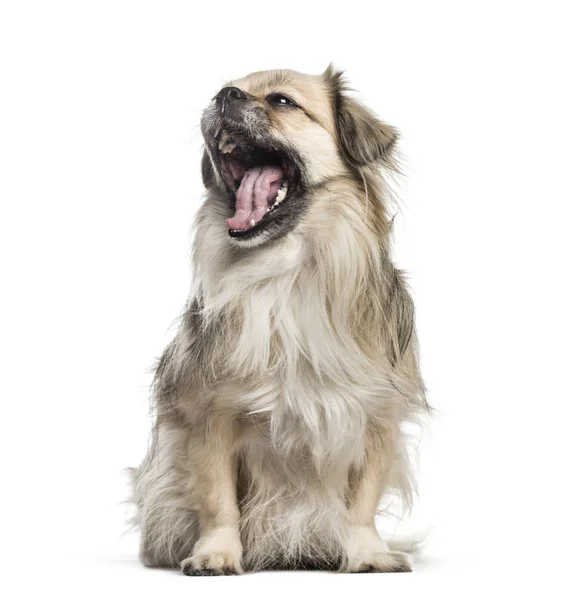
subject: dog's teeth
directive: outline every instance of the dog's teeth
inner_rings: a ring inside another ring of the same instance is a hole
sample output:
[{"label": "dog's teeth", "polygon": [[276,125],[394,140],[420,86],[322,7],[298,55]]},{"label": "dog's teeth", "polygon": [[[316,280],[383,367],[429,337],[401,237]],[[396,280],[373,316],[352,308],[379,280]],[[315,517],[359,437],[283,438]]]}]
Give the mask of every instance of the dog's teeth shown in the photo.
[{"label": "dog's teeth", "polygon": [[222,150],[223,153],[230,153],[236,148],[236,144],[235,143],[232,143],[225,145]]},{"label": "dog's teeth", "polygon": [[[219,143],[219,150],[222,152],[226,152],[225,147],[227,147],[228,144],[229,146],[229,139],[228,135],[226,131],[222,131],[222,134]],[[234,149],[234,144],[233,147]]]},{"label": "dog's teeth", "polygon": [[254,227],[256,223],[254,219],[251,219],[250,222],[250,227]]}]

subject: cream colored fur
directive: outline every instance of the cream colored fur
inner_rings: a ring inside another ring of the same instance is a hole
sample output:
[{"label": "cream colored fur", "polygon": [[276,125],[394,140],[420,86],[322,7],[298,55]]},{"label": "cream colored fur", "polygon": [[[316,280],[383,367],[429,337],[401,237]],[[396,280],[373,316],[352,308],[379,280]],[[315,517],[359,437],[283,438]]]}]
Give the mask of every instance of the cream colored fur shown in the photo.
[{"label": "cream colored fur", "polygon": [[[391,550],[377,534],[374,519],[382,496],[398,497],[406,504],[411,501],[414,489],[402,425],[420,417],[425,409],[424,390],[417,364],[411,302],[401,276],[390,261],[386,237],[390,230],[388,192],[377,166],[364,166],[357,176],[340,159],[335,149],[326,169],[313,169],[310,208],[292,232],[274,242],[241,246],[227,237],[224,222],[232,213],[219,186],[210,190],[197,219],[193,258],[194,278],[192,297],[176,338],[161,360],[154,392],[158,416],[152,446],[143,464],[134,472],[134,494],[138,509],[137,521],[142,533],[141,559],[148,565],[179,566],[188,574],[218,574],[279,567],[300,567],[306,563],[353,572],[365,570],[392,571],[410,570],[408,556]],[[337,143],[336,132],[327,132],[327,139]],[[305,153],[307,164],[312,164],[316,156]],[[297,148],[309,142],[295,137]],[[410,336],[401,333],[410,326]]]}]

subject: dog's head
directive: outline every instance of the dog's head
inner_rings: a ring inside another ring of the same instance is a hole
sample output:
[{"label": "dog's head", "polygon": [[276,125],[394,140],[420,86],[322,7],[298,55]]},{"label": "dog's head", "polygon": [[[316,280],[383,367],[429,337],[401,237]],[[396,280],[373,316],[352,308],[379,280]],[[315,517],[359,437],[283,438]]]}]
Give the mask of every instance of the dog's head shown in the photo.
[{"label": "dog's head", "polygon": [[203,114],[202,124],[205,146],[202,167],[204,184],[208,188],[217,188],[224,192],[225,202],[230,202],[233,214],[227,221],[225,229],[234,241],[245,241],[247,245],[256,245],[282,236],[291,231],[308,208],[313,191],[331,178],[353,174],[360,168],[375,165],[388,165],[397,136],[392,128],[379,120],[367,109],[347,95],[342,74],[329,66],[322,75],[312,76],[285,70],[259,72],[229,83],[219,91]]}]

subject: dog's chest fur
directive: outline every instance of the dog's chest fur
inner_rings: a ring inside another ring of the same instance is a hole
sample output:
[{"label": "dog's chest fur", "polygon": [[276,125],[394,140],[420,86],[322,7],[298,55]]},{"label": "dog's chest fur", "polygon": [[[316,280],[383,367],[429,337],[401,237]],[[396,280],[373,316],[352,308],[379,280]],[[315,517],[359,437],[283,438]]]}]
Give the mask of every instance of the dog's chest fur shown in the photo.
[{"label": "dog's chest fur", "polygon": [[[349,465],[358,463],[363,459],[365,430],[369,422],[390,410],[389,396],[395,392],[381,365],[363,353],[350,328],[348,304],[353,300],[350,282],[346,280],[344,289],[337,290],[334,307],[330,302],[329,277],[322,271],[335,265],[316,264],[299,235],[290,235],[273,250],[256,249],[248,259],[243,255],[233,258],[229,247],[217,246],[212,254],[214,269],[202,270],[204,278],[204,310],[209,319],[223,310],[228,316],[214,342],[216,354],[224,357],[224,378],[214,390],[211,401],[215,408],[236,411],[243,432],[242,441],[251,451],[267,453],[288,463],[291,459],[308,460],[317,466],[337,464],[345,475]],[[276,459],[272,469],[280,471],[281,466]]]},{"label": "dog's chest fur", "polygon": [[[256,249],[247,261],[243,255],[233,259],[227,248],[217,248],[213,255],[214,263],[223,269],[203,269],[206,313],[209,319],[223,311],[228,317],[214,341],[216,345],[212,355],[224,357],[224,377],[208,399],[214,410],[234,412],[240,427],[240,460],[241,533],[247,548],[255,548],[255,540],[287,548],[291,555],[311,544],[330,544],[328,555],[333,556],[333,542],[345,535],[346,522],[344,495],[347,491],[351,470],[364,464],[366,431],[374,421],[395,422],[398,398],[383,360],[364,351],[353,333],[352,317],[355,297],[354,272],[342,272],[343,264],[362,266],[365,260],[359,255],[346,258],[340,250],[326,265],[316,260],[301,236],[290,235],[274,249]],[[367,298],[359,298],[360,307]],[[343,286],[335,285],[339,277]]]}]

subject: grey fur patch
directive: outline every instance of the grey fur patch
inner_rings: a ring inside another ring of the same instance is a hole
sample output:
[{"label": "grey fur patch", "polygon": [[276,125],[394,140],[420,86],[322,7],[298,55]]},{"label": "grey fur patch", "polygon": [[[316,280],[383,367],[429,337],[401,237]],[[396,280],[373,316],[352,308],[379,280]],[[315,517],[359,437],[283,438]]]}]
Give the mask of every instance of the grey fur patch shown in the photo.
[{"label": "grey fur patch", "polygon": [[215,175],[211,160],[208,152],[204,150],[201,163],[202,179],[204,185],[206,189],[209,189],[217,184]]}]

